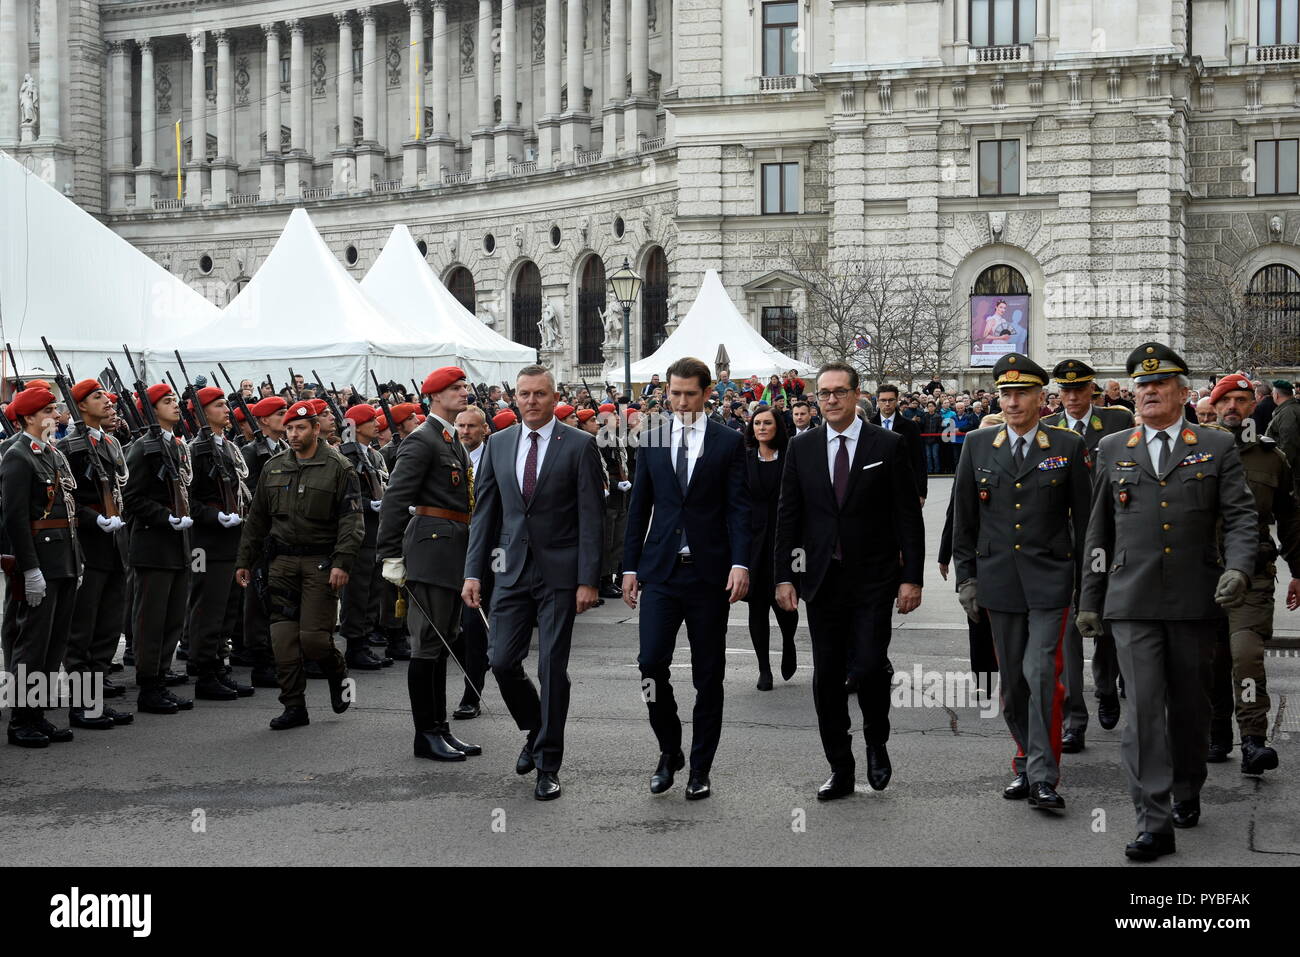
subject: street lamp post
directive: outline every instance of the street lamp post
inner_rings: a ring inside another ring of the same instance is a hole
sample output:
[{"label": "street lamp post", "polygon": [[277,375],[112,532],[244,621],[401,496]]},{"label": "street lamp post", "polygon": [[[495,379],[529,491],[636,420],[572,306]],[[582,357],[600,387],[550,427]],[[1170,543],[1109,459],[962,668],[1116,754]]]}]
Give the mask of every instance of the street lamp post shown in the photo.
[{"label": "street lamp post", "polygon": [[622,267],[610,276],[609,281],[616,297],[623,309],[623,336],[624,340],[623,351],[626,394],[631,395],[630,350],[630,310],[639,295],[643,282],[643,278],[630,268],[626,256]]}]

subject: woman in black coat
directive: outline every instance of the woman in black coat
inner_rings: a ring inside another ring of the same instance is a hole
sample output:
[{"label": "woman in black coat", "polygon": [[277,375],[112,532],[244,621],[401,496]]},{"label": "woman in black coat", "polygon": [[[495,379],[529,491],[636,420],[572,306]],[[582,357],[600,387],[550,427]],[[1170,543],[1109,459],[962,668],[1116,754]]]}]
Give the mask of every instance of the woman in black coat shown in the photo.
[{"label": "woman in black coat", "polygon": [[759,666],[758,690],[768,691],[773,687],[769,655],[770,626],[768,608],[775,613],[783,641],[781,671],[784,680],[790,680],[797,668],[794,638],[798,623],[798,612],[779,609],[775,597],[774,566],[774,544],[780,488],[786,460],[784,454],[789,438],[783,418],[766,405],[760,405],[755,411],[746,430],[747,456],[747,479],[751,500],[752,541],[750,559],[750,586],[746,599],[749,603],[749,629]]}]

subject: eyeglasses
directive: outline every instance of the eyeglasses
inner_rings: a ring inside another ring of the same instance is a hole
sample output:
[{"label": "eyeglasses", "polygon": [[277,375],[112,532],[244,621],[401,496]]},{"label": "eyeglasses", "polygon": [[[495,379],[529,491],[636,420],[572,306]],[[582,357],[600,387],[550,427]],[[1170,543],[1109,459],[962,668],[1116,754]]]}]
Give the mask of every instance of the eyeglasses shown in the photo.
[{"label": "eyeglasses", "polygon": [[851,390],[846,388],[841,388],[833,390],[819,390],[816,394],[817,398],[823,402],[829,400],[832,396],[837,400],[844,400],[849,394]]}]

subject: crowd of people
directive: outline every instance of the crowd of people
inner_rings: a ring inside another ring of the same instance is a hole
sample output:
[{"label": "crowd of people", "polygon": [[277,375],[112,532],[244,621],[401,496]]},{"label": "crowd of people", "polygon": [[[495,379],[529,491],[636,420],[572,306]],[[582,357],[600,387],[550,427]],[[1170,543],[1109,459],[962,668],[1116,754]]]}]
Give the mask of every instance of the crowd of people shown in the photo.
[{"label": "crowd of people", "polygon": [[[807,381],[795,372],[740,380],[687,357],[632,392],[557,382],[547,369],[530,365],[511,383],[473,385],[459,367],[437,368],[420,383],[380,383],[378,395],[306,381],[185,384],[21,379],[4,409],[0,491],[6,583],[2,650],[11,688],[28,689],[23,673],[77,678],[66,728],[52,722],[58,695],[20,699],[10,711],[8,743],[36,749],[134,723],[135,714],[104,704],[128,692],[111,674],[133,666],[139,712],[172,716],[195,705],[174,689],[193,682],[194,698],[225,703],[274,687],[284,708],[273,730],[309,725],[307,678],[325,678],[335,714],[351,705],[349,675],[406,661],[415,757],[460,762],[483,752],[450,730],[448,662],[464,684],[452,719],[477,718],[489,671],[524,739],[514,770],[536,774],[535,797],[558,798],[569,693],[567,665],[575,615],[614,599],[638,609],[643,696],[660,755],[649,789],[662,794],[689,762],[688,800],[706,799],[723,720],[722,680],[728,605],[745,600],[760,692],[773,689],[771,618],[781,638],[776,668],[787,682],[797,672],[800,602],[811,632],[814,704],[831,776],[816,794],[823,801],[854,793],[849,703],[859,701],[870,786],[889,785],[890,618],[922,603],[925,504],[931,474],[956,471],[938,565],[971,620],[973,671],[999,671],[1004,717],[1015,742],[1015,777],[1002,796],[1058,812],[1060,755],[1083,750],[1090,710],[1083,694],[1083,640],[1092,639],[1098,723],[1114,730],[1125,694],[1133,710],[1121,747],[1140,832],[1126,854],[1145,861],[1173,851],[1172,829],[1197,824],[1206,761],[1226,760],[1239,727],[1244,773],[1272,770],[1262,643],[1271,635],[1276,559],[1291,565],[1288,608],[1300,607],[1300,522],[1292,464],[1300,454],[1300,409],[1289,381],[1263,383],[1236,372],[1192,391],[1183,359],[1162,343],[1143,343],[1129,358],[1130,387],[1105,382],[1081,359],[1063,359],[1049,372],[1014,352],[993,366],[991,389],[948,390],[937,376],[916,392],[883,383],[866,392],[854,366],[830,361]],[[668,665],[684,623],[696,696],[688,759]],[[523,669],[537,628],[538,686]]]}]

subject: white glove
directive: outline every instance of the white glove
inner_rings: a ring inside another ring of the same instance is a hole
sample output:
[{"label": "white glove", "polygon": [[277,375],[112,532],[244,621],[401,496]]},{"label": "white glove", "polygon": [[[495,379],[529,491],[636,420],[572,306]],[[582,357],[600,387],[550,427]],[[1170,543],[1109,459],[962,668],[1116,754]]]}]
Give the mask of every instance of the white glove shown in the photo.
[{"label": "white glove", "polygon": [[193,519],[189,516],[176,517],[169,514],[168,519],[169,523],[174,530],[181,531],[190,528],[193,524]]},{"label": "white glove", "polygon": [[610,490],[606,487],[603,491],[604,497],[608,498],[610,494]]},{"label": "white glove", "polygon": [[630,490],[632,486],[630,481],[626,480],[621,480],[617,485],[618,489],[622,492],[626,492]]},{"label": "white glove", "polygon": [[242,519],[239,515],[232,513],[225,513],[218,511],[218,522],[225,528],[232,528],[242,524]]},{"label": "white glove", "polygon": [[370,500],[369,505],[372,511],[377,513],[381,511],[382,505],[382,500]]},{"label": "white glove", "polygon": [[381,573],[383,578],[398,588],[402,587],[406,581],[406,570],[403,558],[383,558]]},{"label": "white glove", "polygon": [[409,515],[414,516],[416,513],[416,507],[413,505],[408,506],[408,511]]},{"label": "white glove", "polygon": [[118,516],[108,516],[100,515],[96,517],[96,524],[106,533],[112,533],[124,526],[124,521]]},{"label": "white glove", "polygon": [[46,581],[40,568],[34,568],[23,573],[24,580],[25,600],[32,608],[40,605],[47,593]]}]

